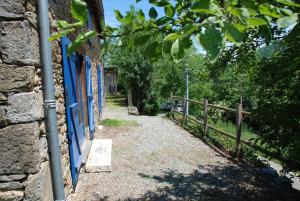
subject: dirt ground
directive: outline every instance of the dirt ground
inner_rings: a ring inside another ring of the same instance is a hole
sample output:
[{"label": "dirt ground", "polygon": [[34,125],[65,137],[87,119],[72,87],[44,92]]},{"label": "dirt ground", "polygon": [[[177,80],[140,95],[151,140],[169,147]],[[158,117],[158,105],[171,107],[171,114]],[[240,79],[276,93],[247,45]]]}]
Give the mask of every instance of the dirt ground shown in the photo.
[{"label": "dirt ground", "polygon": [[126,107],[106,107],[103,118],[110,118],[137,121],[138,126],[130,127],[106,128],[97,132],[96,138],[109,138],[113,140],[112,161],[112,171],[100,173],[81,173],[75,192],[69,196],[68,201],[119,201],[174,200],[183,200],[190,201],[194,200],[213,201],[224,201],[228,200],[233,201],[251,201],[269,201],[284,200],[289,201],[296,200],[300,200],[300,192],[293,189],[279,179],[260,170],[245,165],[238,165],[223,157],[201,141],[190,134],[169,120],[159,116],[152,117],[148,116],[128,116]]}]

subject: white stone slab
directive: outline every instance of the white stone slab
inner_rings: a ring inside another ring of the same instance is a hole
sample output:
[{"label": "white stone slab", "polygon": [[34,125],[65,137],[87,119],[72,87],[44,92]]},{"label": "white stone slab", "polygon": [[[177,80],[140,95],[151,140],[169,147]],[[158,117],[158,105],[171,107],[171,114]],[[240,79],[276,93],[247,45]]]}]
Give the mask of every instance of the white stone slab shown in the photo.
[{"label": "white stone slab", "polygon": [[89,155],[86,166],[86,172],[96,172],[111,171],[111,162],[112,144],[112,140],[110,139],[94,139],[92,143],[91,149]]}]

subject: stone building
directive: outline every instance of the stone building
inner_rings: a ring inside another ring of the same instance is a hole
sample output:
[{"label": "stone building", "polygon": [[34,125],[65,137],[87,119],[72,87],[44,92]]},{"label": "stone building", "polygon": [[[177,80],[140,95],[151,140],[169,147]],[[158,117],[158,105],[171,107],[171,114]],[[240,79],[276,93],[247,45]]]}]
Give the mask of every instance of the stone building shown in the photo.
[{"label": "stone building", "polygon": [[107,92],[113,94],[117,93],[117,69],[113,67],[109,67],[111,68],[104,68],[105,82],[106,93]]},{"label": "stone building", "polygon": [[[44,89],[43,68],[41,64],[39,29],[38,17],[39,13],[37,0],[0,0],[0,145],[0,200],[28,200],[32,201],[43,200],[53,200],[53,195],[49,160],[48,137],[46,117],[44,107]],[[100,38],[94,38],[72,55],[66,55],[66,48],[70,40],[66,36],[60,40],[52,42],[52,61],[55,90],[57,125],[58,132],[65,194],[69,193],[76,184],[80,170],[85,160],[93,134],[97,128],[97,123],[100,119],[104,97],[104,81],[103,68],[99,61],[100,49]],[[50,28],[52,33],[57,31],[57,20],[71,20],[70,7],[71,0],[49,0],[49,10]],[[103,20],[103,8],[101,0],[88,0],[89,19],[87,25],[89,30],[101,31],[100,21]],[[74,137],[80,141],[78,147],[74,149]],[[72,118],[76,117],[76,122]],[[75,132],[74,125],[77,128]]]}]

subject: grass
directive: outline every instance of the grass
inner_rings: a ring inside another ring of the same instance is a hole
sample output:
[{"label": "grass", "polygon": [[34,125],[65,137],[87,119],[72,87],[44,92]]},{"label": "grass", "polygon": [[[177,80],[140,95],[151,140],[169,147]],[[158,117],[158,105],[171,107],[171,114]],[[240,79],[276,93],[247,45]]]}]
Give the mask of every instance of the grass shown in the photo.
[{"label": "grass", "polygon": [[130,121],[126,120],[112,119],[106,118],[108,119],[104,119],[102,122],[103,126],[106,127],[117,127],[132,126],[138,126],[138,123],[137,122],[132,120]]},{"label": "grass", "polygon": [[[235,137],[236,129],[236,125],[230,122],[220,121],[217,123],[213,124],[213,126],[222,130],[229,133],[230,134]],[[242,128],[241,138],[245,140],[249,140],[257,137],[257,136],[252,130],[248,128],[244,125]]]}]

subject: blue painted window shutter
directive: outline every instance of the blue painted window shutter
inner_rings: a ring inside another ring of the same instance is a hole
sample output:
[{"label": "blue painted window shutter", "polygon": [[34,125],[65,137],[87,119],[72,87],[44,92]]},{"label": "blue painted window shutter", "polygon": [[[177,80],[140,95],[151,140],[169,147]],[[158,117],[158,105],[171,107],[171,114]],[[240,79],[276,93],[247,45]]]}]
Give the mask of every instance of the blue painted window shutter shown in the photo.
[{"label": "blue painted window shutter", "polygon": [[94,111],[94,103],[93,94],[92,77],[92,64],[90,58],[87,56],[85,56],[86,70],[86,88],[88,107],[88,120],[90,135],[91,139],[93,139],[93,135],[95,131]]},{"label": "blue painted window shutter", "polygon": [[102,65],[98,64],[98,68],[97,72],[98,76],[98,101],[99,115],[100,117],[102,110],[102,79],[101,66]]}]

